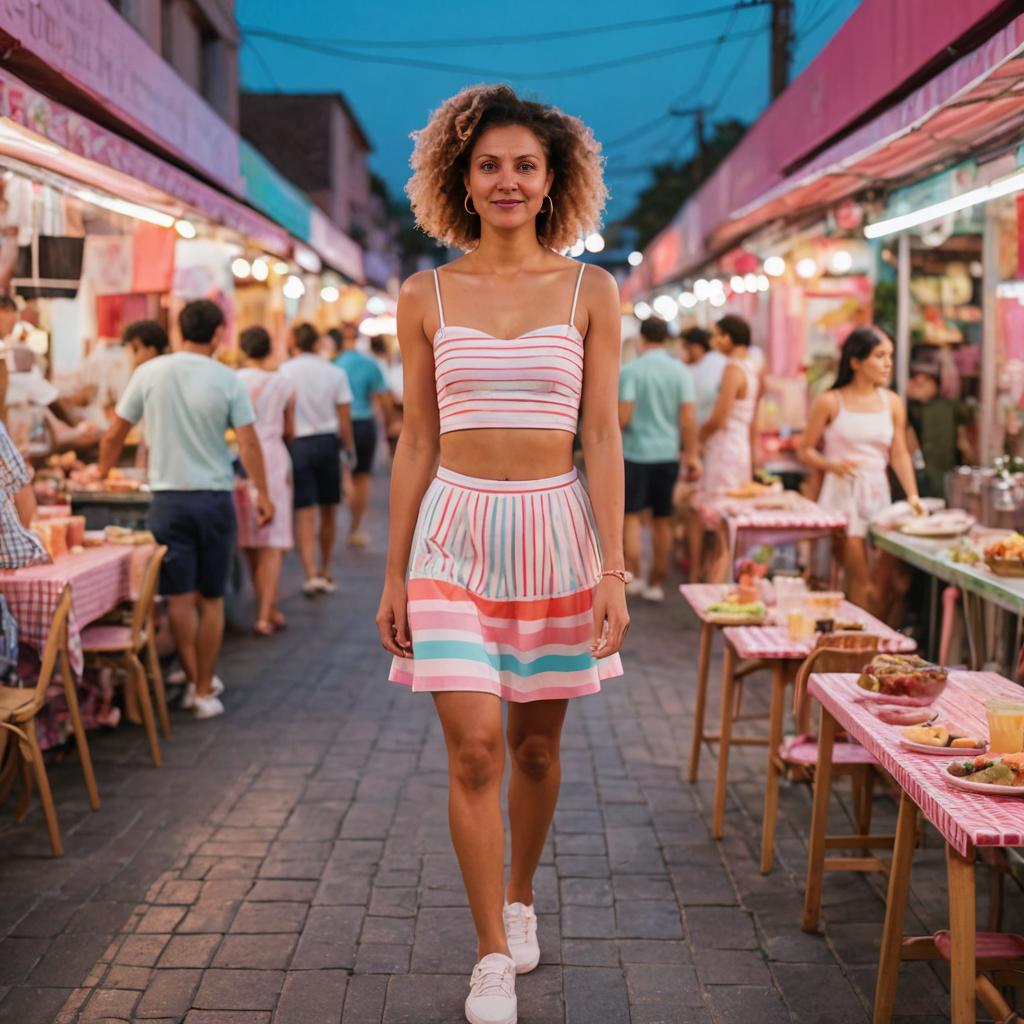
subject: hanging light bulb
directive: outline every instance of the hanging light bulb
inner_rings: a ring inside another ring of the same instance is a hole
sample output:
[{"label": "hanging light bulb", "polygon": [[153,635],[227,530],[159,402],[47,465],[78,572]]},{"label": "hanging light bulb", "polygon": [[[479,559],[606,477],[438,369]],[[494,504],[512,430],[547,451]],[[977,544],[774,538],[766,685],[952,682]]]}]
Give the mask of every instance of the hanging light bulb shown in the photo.
[{"label": "hanging light bulb", "polygon": [[709,281],[705,279],[699,279],[694,283],[693,292],[698,301],[706,301],[709,297],[711,289]]},{"label": "hanging light bulb", "polygon": [[582,255],[586,248],[585,243],[583,239],[578,239],[569,250],[568,255],[572,258],[577,258]]},{"label": "hanging light bulb", "polygon": [[832,272],[838,275],[846,274],[850,271],[853,265],[853,256],[847,249],[837,249],[830,255],[829,265]]},{"label": "hanging light bulb", "polygon": [[641,251],[635,250],[628,255],[627,260],[630,266],[636,267],[642,264],[644,257]]},{"label": "hanging light bulb", "polygon": [[326,303],[332,303],[337,301],[340,295],[338,288],[332,285],[328,285],[321,288],[320,293],[321,300]]},{"label": "hanging light bulb", "polygon": [[305,292],[305,286],[300,278],[294,275],[289,275],[286,279],[282,288],[283,293],[286,298],[293,299],[301,298]]},{"label": "hanging light bulb", "polygon": [[769,290],[770,286],[770,280],[765,274],[757,275],[757,285],[758,291],[765,292]]},{"label": "hanging light bulb", "polygon": [[815,277],[818,273],[818,266],[816,261],[811,257],[804,257],[797,262],[795,269],[798,276],[806,280]]},{"label": "hanging light bulb", "polygon": [[784,258],[774,255],[764,259],[763,269],[765,274],[771,277],[780,277],[786,272],[786,264]]},{"label": "hanging light bulb", "polygon": [[196,227],[192,222],[185,219],[180,219],[175,222],[174,226],[177,233],[182,239],[192,239],[196,237],[197,233]]},{"label": "hanging light bulb", "polygon": [[758,279],[756,274],[752,273],[748,273],[744,275],[744,282],[747,291],[752,293],[758,290]]},{"label": "hanging light bulb", "polygon": [[634,315],[638,320],[643,321],[649,319],[652,313],[651,305],[641,300],[634,305]]},{"label": "hanging light bulb", "polygon": [[266,261],[262,258],[258,257],[252,261],[251,268],[252,277],[258,281],[266,281],[269,276],[269,267]]},{"label": "hanging light bulb", "polygon": [[236,257],[231,264],[231,270],[233,275],[239,279],[245,279],[249,277],[251,273],[251,265],[248,260],[242,257]]},{"label": "hanging light bulb", "polygon": [[587,251],[595,254],[604,250],[605,246],[605,240],[601,234],[597,232],[593,232],[586,237],[584,244]]},{"label": "hanging light bulb", "polygon": [[690,309],[697,305],[697,299],[693,292],[685,291],[679,295],[679,303],[682,308]]},{"label": "hanging light bulb", "polygon": [[673,320],[678,314],[678,304],[670,295],[664,294],[655,298],[652,304],[654,312],[658,314],[658,316],[667,321]]},{"label": "hanging light bulb", "polygon": [[743,277],[735,274],[730,280],[730,287],[735,294],[744,294],[747,290],[747,288]]}]

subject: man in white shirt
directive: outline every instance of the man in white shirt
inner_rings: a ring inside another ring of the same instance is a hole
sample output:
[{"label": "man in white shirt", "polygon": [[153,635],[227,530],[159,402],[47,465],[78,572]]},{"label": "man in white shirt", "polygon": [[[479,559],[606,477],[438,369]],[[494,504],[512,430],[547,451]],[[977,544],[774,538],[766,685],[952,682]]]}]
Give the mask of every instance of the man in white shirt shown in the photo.
[{"label": "man in white shirt", "polygon": [[[295,388],[295,435],[291,445],[293,468],[296,546],[307,577],[302,591],[309,597],[322,593],[333,593],[337,588],[330,571],[336,535],[337,510],[341,500],[341,463],[339,445],[350,459],[354,448],[351,414],[352,393],[345,372],[315,354],[319,333],[310,323],[299,323],[292,330],[292,357],[281,366],[279,371]],[[319,568],[316,561],[316,509],[320,509],[319,536]]]}]

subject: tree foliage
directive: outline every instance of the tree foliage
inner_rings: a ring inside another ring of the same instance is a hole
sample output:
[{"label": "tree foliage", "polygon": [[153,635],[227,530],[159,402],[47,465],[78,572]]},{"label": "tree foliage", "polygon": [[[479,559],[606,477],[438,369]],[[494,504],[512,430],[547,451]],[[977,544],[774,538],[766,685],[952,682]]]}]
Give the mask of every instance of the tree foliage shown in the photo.
[{"label": "tree foliage", "polygon": [[672,220],[686,199],[691,196],[733,149],[743,136],[748,126],[734,118],[715,123],[711,136],[705,142],[703,158],[697,153],[686,159],[678,161],[669,160],[656,163],[651,167],[651,181],[640,193],[633,209],[620,223],[636,232],[636,247],[642,249]]}]

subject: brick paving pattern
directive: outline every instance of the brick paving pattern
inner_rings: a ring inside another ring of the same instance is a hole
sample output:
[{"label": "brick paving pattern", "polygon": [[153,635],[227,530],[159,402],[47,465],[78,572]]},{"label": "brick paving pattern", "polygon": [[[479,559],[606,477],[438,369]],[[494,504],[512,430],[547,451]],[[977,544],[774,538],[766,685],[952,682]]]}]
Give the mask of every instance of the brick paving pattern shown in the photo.
[{"label": "brick paving pattern", "polygon": [[[382,563],[380,509],[375,550],[340,557],[340,594],[310,603],[295,595],[285,605],[292,626],[273,642],[232,635],[222,663],[228,715],[202,724],[178,712],[161,771],[150,766],[141,730],[128,726],[92,739],[103,808],[89,812],[76,758],[50,768],[67,853],[51,859],[38,807],[18,826],[5,808],[0,826],[0,1023],[15,1024],[134,1021],[163,1024],[458,1024],[475,950],[472,928],[447,830],[445,753],[430,699],[390,685],[372,621]],[[628,676],[572,707],[564,741],[564,786],[557,816],[536,882],[542,965],[517,983],[522,1024],[680,1024],[868,1022],[884,905],[881,879],[837,874],[826,878],[822,936],[805,935],[799,928],[810,796],[806,786],[783,787],[775,874],[763,878],[757,870],[764,751],[736,747],[725,838],[716,844],[708,833],[714,753],[706,752],[698,786],[682,781],[694,691],[696,632],[681,599],[673,593],[663,607],[638,604],[624,657]],[[932,833],[915,861],[909,926],[923,934],[945,925],[944,868],[941,844]],[[948,1019],[945,972],[920,962],[903,968],[897,1010],[905,1024],[935,1024]],[[893,803],[879,794],[875,811],[879,828],[894,824]],[[746,708],[758,708],[766,686],[747,683]]]}]

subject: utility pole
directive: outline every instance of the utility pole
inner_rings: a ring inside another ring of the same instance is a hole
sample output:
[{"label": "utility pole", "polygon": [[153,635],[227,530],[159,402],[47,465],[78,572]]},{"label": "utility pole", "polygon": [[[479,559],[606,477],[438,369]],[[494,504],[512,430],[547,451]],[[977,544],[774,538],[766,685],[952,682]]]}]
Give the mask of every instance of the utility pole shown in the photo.
[{"label": "utility pole", "polygon": [[794,6],[793,0],[771,0],[772,11],[771,26],[771,99],[775,99],[785,90],[789,83],[792,62]]},{"label": "utility pole", "polygon": [[695,166],[697,181],[703,180],[706,165],[707,147],[707,142],[705,134],[705,115],[710,109],[704,106],[696,106],[688,108],[670,108],[669,115],[677,117],[693,117],[696,141],[697,145]]}]

